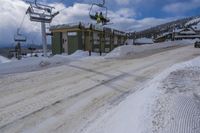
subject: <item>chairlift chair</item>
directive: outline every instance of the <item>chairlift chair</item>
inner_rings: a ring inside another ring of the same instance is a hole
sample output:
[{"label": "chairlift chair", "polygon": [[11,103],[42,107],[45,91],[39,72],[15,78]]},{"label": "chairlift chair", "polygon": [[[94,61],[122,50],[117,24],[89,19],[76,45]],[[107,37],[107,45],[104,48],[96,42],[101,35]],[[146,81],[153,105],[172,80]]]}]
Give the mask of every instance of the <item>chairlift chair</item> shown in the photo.
[{"label": "chairlift chair", "polygon": [[19,33],[19,29],[18,28],[17,33],[18,34],[14,35],[14,41],[17,42],[26,42],[27,39],[26,36],[23,35]]},{"label": "chairlift chair", "polygon": [[96,21],[97,19],[96,15],[95,17],[96,12],[94,13],[93,14],[93,10],[95,7],[103,9],[100,11],[103,13],[103,17],[104,17],[102,21],[102,24],[105,25],[110,22],[110,20],[107,16],[108,12],[108,10],[106,6],[103,5],[105,5],[105,1],[104,0],[102,4],[93,3],[91,6],[89,13],[89,15],[91,19]]},{"label": "chairlift chair", "polygon": [[59,14],[59,12],[53,13],[52,14],[53,7],[47,5],[39,4],[35,1],[35,3],[31,2],[28,3],[30,3],[30,7],[27,9],[26,14],[29,14],[31,22],[32,21],[38,22],[51,23],[52,19],[57,15]]}]

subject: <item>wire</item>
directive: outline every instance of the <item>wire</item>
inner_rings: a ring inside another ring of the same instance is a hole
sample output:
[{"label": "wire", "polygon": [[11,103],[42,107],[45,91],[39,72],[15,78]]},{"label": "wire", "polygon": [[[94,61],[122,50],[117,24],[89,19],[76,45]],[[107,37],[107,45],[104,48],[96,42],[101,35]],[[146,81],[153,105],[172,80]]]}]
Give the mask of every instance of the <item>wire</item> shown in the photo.
[{"label": "wire", "polygon": [[20,30],[21,29],[25,19],[26,15],[26,13],[25,13],[22,20],[18,29],[18,34]]}]

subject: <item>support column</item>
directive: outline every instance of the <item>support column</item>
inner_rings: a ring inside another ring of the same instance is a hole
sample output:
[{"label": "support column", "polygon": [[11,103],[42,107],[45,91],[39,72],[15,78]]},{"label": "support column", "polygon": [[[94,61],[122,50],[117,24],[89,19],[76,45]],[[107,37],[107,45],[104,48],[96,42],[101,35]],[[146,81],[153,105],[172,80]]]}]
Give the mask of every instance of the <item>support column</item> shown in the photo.
[{"label": "support column", "polygon": [[47,45],[46,32],[46,26],[44,22],[41,22],[41,26],[42,38],[43,51],[44,57],[47,57]]}]

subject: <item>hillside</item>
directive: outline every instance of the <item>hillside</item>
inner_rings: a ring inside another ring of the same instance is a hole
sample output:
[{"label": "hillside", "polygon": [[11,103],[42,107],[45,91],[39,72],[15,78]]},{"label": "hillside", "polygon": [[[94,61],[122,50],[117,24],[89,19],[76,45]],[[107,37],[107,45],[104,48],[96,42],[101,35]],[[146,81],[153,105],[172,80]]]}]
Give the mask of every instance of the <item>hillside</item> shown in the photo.
[{"label": "hillside", "polygon": [[[174,28],[178,28],[189,27],[196,25],[200,20],[200,16],[192,16],[194,17],[189,17],[180,19],[170,22],[163,24],[153,27],[150,28],[145,30],[139,31],[135,33],[135,38],[149,37],[150,38],[151,38],[153,34],[153,36],[161,34],[168,32],[173,31]],[[131,34],[134,35],[134,32]]]}]

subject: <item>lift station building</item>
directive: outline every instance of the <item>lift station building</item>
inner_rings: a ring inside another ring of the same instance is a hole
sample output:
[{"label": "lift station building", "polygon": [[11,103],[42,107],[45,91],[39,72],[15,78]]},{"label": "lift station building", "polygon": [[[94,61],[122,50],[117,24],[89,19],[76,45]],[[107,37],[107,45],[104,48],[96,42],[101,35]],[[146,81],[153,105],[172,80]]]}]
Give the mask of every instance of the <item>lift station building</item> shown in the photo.
[{"label": "lift station building", "polygon": [[51,25],[50,30],[52,33],[52,52],[55,56],[55,54],[60,54],[64,53],[71,54],[75,52],[76,50],[80,50],[96,52],[108,53],[116,47],[124,44],[127,38],[127,34],[124,32],[117,30],[100,26],[101,25],[93,25],[91,24],[85,25],[81,23],[77,23],[79,24],[74,24],[66,25],[68,24],[52,26]]}]

